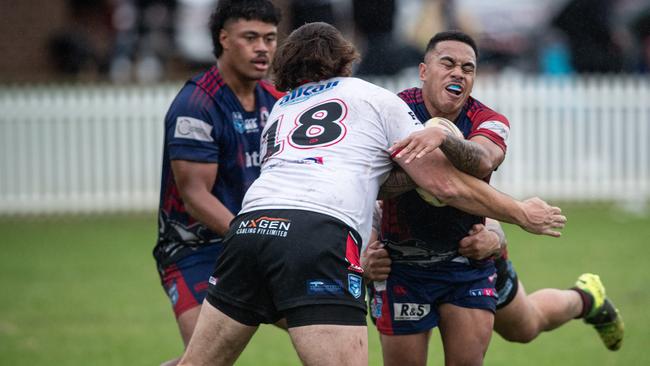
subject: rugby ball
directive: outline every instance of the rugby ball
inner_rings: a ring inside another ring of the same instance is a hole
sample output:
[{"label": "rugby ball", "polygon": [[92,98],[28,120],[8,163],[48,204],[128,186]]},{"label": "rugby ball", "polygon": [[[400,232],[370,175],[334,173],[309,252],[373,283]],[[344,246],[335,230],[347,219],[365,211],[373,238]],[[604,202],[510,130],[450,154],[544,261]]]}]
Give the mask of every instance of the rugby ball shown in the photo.
[{"label": "rugby ball", "polygon": [[[463,134],[454,123],[447,119],[442,117],[433,117],[423,124],[425,128],[430,128],[436,126],[442,127],[446,129],[451,132],[454,136],[465,139]],[[423,189],[418,187],[416,191],[421,198],[426,202],[431,205],[438,207],[443,207],[447,205]]]}]

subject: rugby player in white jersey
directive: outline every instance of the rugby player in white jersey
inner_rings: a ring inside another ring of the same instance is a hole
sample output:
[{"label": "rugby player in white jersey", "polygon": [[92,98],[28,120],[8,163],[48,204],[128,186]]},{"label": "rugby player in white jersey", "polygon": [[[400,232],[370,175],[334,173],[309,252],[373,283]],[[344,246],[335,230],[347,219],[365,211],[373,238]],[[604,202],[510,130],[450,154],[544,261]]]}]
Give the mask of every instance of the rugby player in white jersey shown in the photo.
[{"label": "rugby player in white jersey", "polygon": [[[302,362],[307,365],[367,365],[366,309],[359,256],[361,242],[370,236],[373,209],[379,188],[391,171],[393,164],[389,150],[394,141],[410,138],[404,159],[395,159],[419,186],[450,204],[466,211],[516,224],[533,233],[559,235],[554,229],[563,227],[566,219],[558,209],[537,198],[519,202],[491,188],[485,183],[455,169],[436,148],[448,134],[436,128],[424,130],[403,101],[389,91],[350,76],[352,63],[359,57],[357,51],[335,28],[325,23],[309,23],[295,30],[277,51],[273,64],[277,89],[291,91],[276,103],[262,134],[262,172],[245,195],[242,210],[232,223],[224,241],[225,249],[210,281],[211,285],[194,333],[180,365],[230,365],[235,361],[261,323],[273,323],[284,317],[294,346]],[[414,154],[422,157],[405,164]]]}]

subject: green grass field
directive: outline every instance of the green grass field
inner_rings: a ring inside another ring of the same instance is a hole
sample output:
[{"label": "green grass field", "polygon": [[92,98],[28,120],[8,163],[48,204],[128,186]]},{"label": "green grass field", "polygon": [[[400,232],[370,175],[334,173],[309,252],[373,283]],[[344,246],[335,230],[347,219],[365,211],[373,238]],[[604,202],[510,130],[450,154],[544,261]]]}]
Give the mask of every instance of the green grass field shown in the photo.
[{"label": "green grass field", "polygon": [[[29,218],[0,219],[0,365],[156,365],[181,353],[181,343],[168,301],[160,285],[151,253],[156,233],[156,219],[154,214],[136,216]],[[543,287],[569,288],[580,273],[590,271],[599,272],[611,297],[623,313],[626,323],[626,338],[620,351],[611,353],[603,347],[594,331],[579,321],[575,321],[526,345],[506,343],[495,333],[486,358],[487,365],[650,365],[650,358],[646,348],[650,343],[650,286],[644,285],[649,274],[650,216],[629,214],[607,206],[569,206],[564,208],[570,222],[561,239],[534,237],[513,226],[506,226],[511,257],[529,293]],[[299,365],[286,333],[268,326],[262,326],[238,361],[237,365]],[[375,329],[370,325],[370,365],[381,365],[381,354]],[[435,335],[431,344],[429,365],[443,365],[440,341]]]}]

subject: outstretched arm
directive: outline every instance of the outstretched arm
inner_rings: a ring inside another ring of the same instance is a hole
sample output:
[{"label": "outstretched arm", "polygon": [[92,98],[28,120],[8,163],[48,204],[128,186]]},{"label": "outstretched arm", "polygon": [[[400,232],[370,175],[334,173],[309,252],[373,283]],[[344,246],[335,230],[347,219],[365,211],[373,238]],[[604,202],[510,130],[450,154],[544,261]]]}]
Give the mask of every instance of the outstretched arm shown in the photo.
[{"label": "outstretched arm", "polygon": [[539,198],[532,198],[522,202],[514,199],[496,190],[483,181],[455,169],[440,150],[436,149],[407,164],[405,164],[406,156],[394,159],[415,182],[415,183],[447,204],[474,215],[489,217],[502,221],[515,224],[532,233],[559,237],[560,233],[554,229],[563,228],[566,220],[558,207],[552,207]]}]

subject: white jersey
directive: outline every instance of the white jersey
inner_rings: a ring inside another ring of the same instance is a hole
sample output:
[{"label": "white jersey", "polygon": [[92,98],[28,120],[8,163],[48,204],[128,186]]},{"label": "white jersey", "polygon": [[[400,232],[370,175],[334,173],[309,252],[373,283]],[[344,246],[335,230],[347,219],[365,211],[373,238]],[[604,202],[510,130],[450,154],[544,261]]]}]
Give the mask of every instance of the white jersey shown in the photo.
[{"label": "white jersey", "polygon": [[368,240],[371,228],[373,210],[380,185],[386,180],[392,168],[392,163],[388,149],[393,143],[422,128],[419,122],[406,104],[399,97],[385,89],[356,78],[340,77],[300,86],[276,102],[262,133],[261,154],[262,159],[261,174],[246,193],[241,212],[265,209],[301,209],[333,216],[358,231],[364,242]]}]

